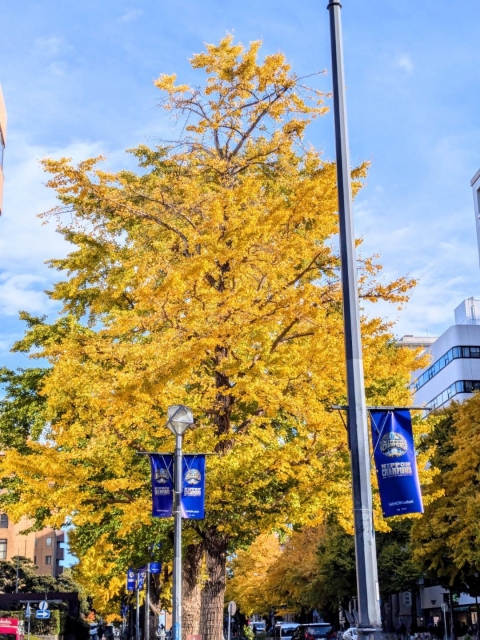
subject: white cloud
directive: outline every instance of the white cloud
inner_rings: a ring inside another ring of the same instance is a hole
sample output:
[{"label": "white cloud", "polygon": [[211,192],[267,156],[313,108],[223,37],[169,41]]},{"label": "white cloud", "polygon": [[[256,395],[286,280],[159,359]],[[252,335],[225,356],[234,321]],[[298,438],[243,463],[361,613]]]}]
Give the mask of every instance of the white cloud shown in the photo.
[{"label": "white cloud", "polygon": [[39,38],[35,40],[35,46],[36,50],[40,52],[49,56],[55,56],[64,50],[64,42],[63,38],[55,37],[48,38]]},{"label": "white cloud", "polygon": [[395,58],[394,65],[397,68],[403,71],[408,75],[412,74],[414,70],[414,65],[412,60],[409,54],[403,53],[405,54],[400,54]]},{"label": "white cloud", "polygon": [[37,215],[53,208],[57,203],[54,191],[44,187],[47,177],[39,163],[41,157],[72,157],[75,162],[101,154],[102,146],[84,142],[74,142],[63,148],[48,148],[29,144],[25,139],[14,135],[10,136],[5,156],[5,174],[3,214],[0,220],[1,231],[0,236],[0,272],[5,271],[12,273],[25,273],[45,271],[44,262],[53,257],[60,257],[66,254],[68,246],[61,236],[56,233],[54,224],[43,224]]},{"label": "white cloud", "polygon": [[134,21],[138,19],[144,13],[140,10],[136,9],[133,9],[128,11],[119,18],[119,22],[122,23],[126,23]]},{"label": "white cloud", "polygon": [[47,278],[39,275],[29,274],[6,274],[4,273],[0,275],[0,314],[7,316],[17,316],[19,310],[24,310],[36,314],[45,314],[52,310],[56,304],[52,303],[38,286],[41,285],[45,286],[48,282]]}]

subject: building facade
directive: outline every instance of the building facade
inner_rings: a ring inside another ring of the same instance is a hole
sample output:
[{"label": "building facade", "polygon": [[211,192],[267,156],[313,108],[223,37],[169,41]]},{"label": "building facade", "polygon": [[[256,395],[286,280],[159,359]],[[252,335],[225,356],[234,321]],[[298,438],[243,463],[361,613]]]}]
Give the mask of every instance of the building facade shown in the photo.
[{"label": "building facade", "polygon": [[[439,337],[426,347],[431,356],[431,364],[426,368],[415,372],[413,381],[411,386],[414,393],[416,406],[427,406],[433,409],[447,406],[453,400],[461,402],[480,390],[480,301],[473,298],[467,298],[455,310],[455,324],[450,327]],[[406,344],[403,338],[398,344]]]},{"label": "building facade", "polygon": [[12,523],[6,514],[0,514],[0,560],[11,560],[16,556],[22,556],[31,560],[36,566],[38,575],[51,575],[56,578],[63,573],[63,565],[65,536],[64,532],[47,528],[38,531],[25,533],[29,526],[28,520],[24,519],[18,523]]}]

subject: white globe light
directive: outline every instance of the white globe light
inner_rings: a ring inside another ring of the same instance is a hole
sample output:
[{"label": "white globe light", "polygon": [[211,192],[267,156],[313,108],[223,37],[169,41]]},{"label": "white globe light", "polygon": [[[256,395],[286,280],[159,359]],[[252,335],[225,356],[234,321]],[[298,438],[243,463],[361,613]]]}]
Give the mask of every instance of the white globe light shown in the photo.
[{"label": "white globe light", "polygon": [[194,424],[193,412],[187,407],[183,405],[175,405],[168,408],[168,415],[167,426],[172,433],[176,435],[182,435],[188,428]]}]

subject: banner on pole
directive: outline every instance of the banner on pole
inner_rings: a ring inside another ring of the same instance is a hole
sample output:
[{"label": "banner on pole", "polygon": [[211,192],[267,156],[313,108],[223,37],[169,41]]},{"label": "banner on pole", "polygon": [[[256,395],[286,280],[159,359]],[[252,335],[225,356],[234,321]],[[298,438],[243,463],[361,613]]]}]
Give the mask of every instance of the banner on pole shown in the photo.
[{"label": "banner on pole", "polygon": [[151,574],[159,574],[161,571],[162,566],[160,562],[151,562],[149,565],[149,569]]},{"label": "banner on pole", "polygon": [[412,513],[423,513],[423,506],[414,446],[410,410],[372,410],[370,413],[375,463],[383,515],[387,517]]},{"label": "banner on pole", "polygon": [[135,591],[136,579],[135,571],[132,569],[128,569],[127,574],[127,591]]},{"label": "banner on pole", "polygon": [[188,454],[183,456],[182,463],[182,479],[181,508],[182,518],[189,519],[204,519],[205,515],[205,455],[194,455]]},{"label": "banner on pole", "polygon": [[172,516],[173,506],[173,490],[174,486],[173,471],[173,455],[150,454],[151,472],[152,494],[152,515],[155,517],[168,517]]},{"label": "banner on pole", "polygon": [[141,571],[143,572],[137,572],[137,588],[138,590],[142,590],[144,586],[145,582],[146,572]]}]

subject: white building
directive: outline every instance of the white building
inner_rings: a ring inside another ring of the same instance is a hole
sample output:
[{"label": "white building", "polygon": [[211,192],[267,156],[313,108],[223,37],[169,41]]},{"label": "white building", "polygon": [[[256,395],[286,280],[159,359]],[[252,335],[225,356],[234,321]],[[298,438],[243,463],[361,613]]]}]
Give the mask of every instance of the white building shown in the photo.
[{"label": "white building", "polygon": [[[416,338],[412,336],[405,336],[399,341],[400,345],[415,347],[424,347],[427,352],[431,354],[431,363],[426,369],[415,372],[412,387],[415,394],[415,406],[428,406],[434,409],[446,406],[454,399],[460,402],[472,396],[474,392],[480,391],[480,301],[473,298],[465,299],[455,310],[455,324],[448,329],[438,338]],[[471,180],[473,193],[479,257],[480,259],[480,169]]]},{"label": "white building", "polygon": [[428,406],[432,408],[439,408],[447,405],[454,399],[460,402],[472,396],[474,392],[480,390],[480,300],[469,298],[461,303],[455,310],[455,324],[447,329],[438,339],[431,339],[431,344],[420,342],[427,340],[405,336],[399,343],[411,346],[424,346],[431,355],[431,363],[427,368],[415,372],[412,385],[415,395],[415,406]]}]

